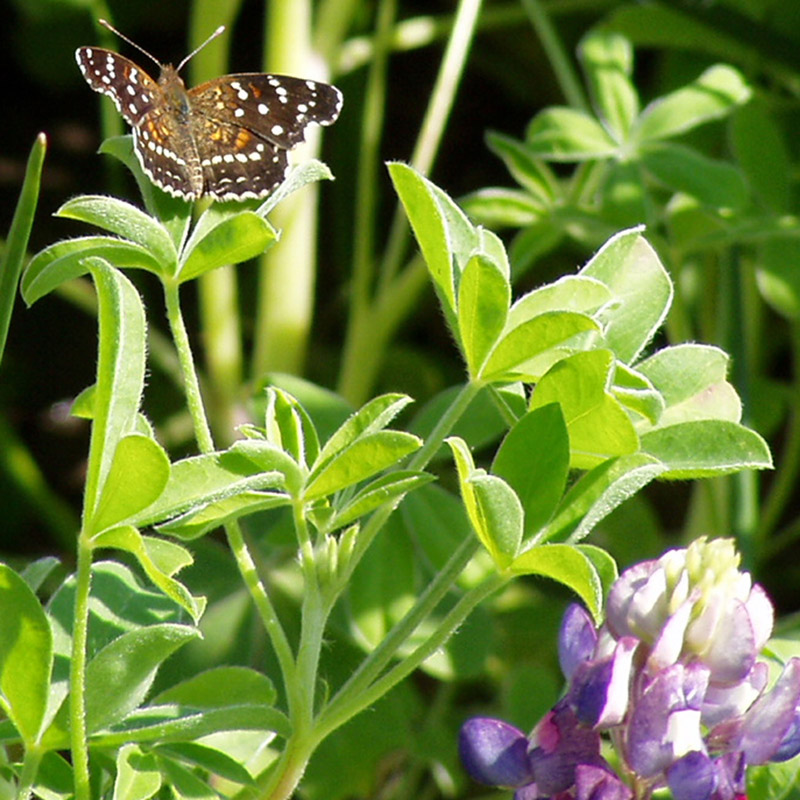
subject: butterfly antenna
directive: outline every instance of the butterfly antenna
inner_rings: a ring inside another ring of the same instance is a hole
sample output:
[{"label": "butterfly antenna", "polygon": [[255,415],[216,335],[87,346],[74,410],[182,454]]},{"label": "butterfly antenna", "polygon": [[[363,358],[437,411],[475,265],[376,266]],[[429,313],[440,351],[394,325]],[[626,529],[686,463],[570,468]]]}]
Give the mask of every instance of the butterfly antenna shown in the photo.
[{"label": "butterfly antenna", "polygon": [[175,72],[179,72],[186,63],[198,52],[213,40],[223,33],[225,29],[225,25],[220,25],[207,39],[186,56],[182,60],[178,65]]},{"label": "butterfly antenna", "polygon": [[113,27],[110,23],[103,19],[98,19],[99,24],[112,32],[120,38],[141,52],[149,58],[160,68],[164,67],[158,60],[143,48]]}]

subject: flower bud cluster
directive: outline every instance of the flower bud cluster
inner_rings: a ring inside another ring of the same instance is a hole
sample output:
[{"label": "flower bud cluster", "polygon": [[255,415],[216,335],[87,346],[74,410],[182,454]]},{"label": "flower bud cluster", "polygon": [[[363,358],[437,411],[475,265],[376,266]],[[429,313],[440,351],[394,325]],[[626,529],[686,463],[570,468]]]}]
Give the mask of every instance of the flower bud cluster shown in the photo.
[{"label": "flower bud cluster", "polygon": [[[773,629],[773,608],[763,589],[739,568],[739,557],[730,540],[700,540],[684,549],[671,550],[657,560],[643,562],[623,572],[611,588],[606,605],[606,621],[598,631],[585,609],[575,604],[566,610],[559,635],[559,660],[569,685],[565,695],[528,736],[506,722],[487,718],[472,718],[461,727],[460,754],[467,771],[481,783],[515,789],[515,800],[556,797],[560,800],[619,800],[646,798],[666,786],[675,800],[739,800],[745,796],[746,767],[774,761],[784,761],[800,753],[800,658],[790,658],[769,689],[769,663],[758,658]],[[605,737],[612,743],[615,769],[600,752]]]}]

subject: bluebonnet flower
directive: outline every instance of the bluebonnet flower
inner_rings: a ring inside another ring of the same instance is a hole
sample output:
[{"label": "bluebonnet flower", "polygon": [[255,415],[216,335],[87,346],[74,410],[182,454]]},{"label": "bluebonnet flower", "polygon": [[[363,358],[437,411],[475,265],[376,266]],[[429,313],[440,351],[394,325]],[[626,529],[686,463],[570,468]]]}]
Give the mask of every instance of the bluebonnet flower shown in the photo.
[{"label": "bluebonnet flower", "polygon": [[[739,566],[739,557],[730,540],[699,540],[685,549],[671,550],[657,560],[641,563],[623,572],[611,588],[606,605],[606,619],[599,631],[584,608],[572,604],[564,615],[559,637],[559,661],[568,683],[567,692],[529,736],[503,721],[475,717],[462,726],[459,749],[465,768],[478,782],[515,790],[515,800],[623,800],[649,798],[656,789],[668,788],[675,800],[740,800],[745,797],[746,767],[789,759],[800,753],[800,658],[790,658],[769,689],[769,663],[758,658],[773,629],[773,608],[765,593]],[[615,770],[600,753],[604,736],[615,751]]]}]

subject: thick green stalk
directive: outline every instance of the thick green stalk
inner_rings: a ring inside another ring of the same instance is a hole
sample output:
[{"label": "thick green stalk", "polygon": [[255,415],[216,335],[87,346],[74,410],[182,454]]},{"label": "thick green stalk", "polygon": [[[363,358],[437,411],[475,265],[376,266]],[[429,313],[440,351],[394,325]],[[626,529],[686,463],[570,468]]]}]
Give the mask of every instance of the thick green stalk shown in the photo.
[{"label": "thick green stalk", "polygon": [[[377,293],[367,310],[352,319],[344,349],[342,368],[338,386],[339,392],[356,405],[362,403],[369,393],[379,370],[391,334],[396,326],[407,314],[425,283],[417,280],[417,266],[413,264],[400,273],[400,268],[408,243],[408,222],[399,208],[392,224],[381,268]],[[459,5],[451,33],[411,160],[412,165],[423,174],[429,172],[433,164],[451,108],[474,34],[482,0],[462,0]],[[400,302],[395,301],[393,289],[398,285],[414,288],[414,292],[405,294]],[[391,327],[383,322],[383,313],[378,314],[378,306],[383,306],[382,312],[388,311],[393,321]],[[404,273],[412,270],[409,281]]]},{"label": "thick green stalk", "polygon": [[[312,318],[317,254],[316,243],[318,187],[310,185],[283,201],[271,215],[271,222],[281,230],[281,245],[270,250],[261,257],[259,269],[259,286],[252,374],[256,379],[271,371],[302,373]],[[312,10],[310,0],[273,0],[267,5],[266,26],[267,57],[264,64],[267,71],[326,81],[328,76],[324,63],[313,51],[311,40]],[[293,159],[297,161],[314,156],[319,150],[319,130],[309,132],[307,143],[294,151]]]}]

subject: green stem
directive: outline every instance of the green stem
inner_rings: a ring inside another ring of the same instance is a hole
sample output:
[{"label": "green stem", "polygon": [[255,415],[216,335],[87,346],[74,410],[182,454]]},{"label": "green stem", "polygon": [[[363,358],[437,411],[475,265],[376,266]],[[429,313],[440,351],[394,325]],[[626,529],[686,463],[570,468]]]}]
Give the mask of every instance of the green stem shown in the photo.
[{"label": "green stem", "polygon": [[[408,461],[407,468],[413,470],[422,470],[441,447],[445,437],[451,432],[456,422],[461,417],[480,389],[479,385],[467,383],[462,388],[441,417],[422,447]],[[363,555],[394,510],[394,505],[389,504],[376,511],[367,522],[359,535],[350,560],[341,581],[346,584]]]},{"label": "green stem", "polygon": [[579,110],[588,111],[589,107],[579,79],[573,65],[573,61],[567,53],[559,36],[551,22],[548,14],[539,0],[522,0],[523,7],[542,44],[563,94],[570,106]]},{"label": "green stem", "polygon": [[321,717],[315,732],[320,741],[362,710],[373,704],[409,675],[447,641],[477,605],[509,581],[507,575],[495,574],[463,596],[444,618],[436,630],[410,655],[381,677],[373,682],[364,685],[363,674],[359,674],[359,680],[345,686]]},{"label": "green stem", "polygon": [[287,692],[287,700],[290,716],[297,703],[297,698],[292,695],[291,688],[296,685],[294,657],[288,639],[266,590],[258,575],[257,569],[243,536],[239,523],[235,521],[225,525],[226,536],[244,583],[251,597],[276,654],[281,672],[283,684]]},{"label": "green stem", "polygon": [[164,289],[168,320],[180,363],[184,384],[188,409],[192,419],[199,449],[203,453],[213,452],[215,448],[205,411],[188,335],[180,308],[178,284],[164,282]]},{"label": "green stem", "polygon": [[32,745],[26,747],[21,771],[19,784],[17,789],[16,800],[28,800],[31,794],[32,789],[39,767],[42,758],[45,752],[39,745]]},{"label": "green stem", "polygon": [[69,702],[71,759],[73,767],[75,792],[75,800],[90,800],[90,787],[85,698],[85,688],[90,589],[91,585],[91,573],[92,551],[82,532],[78,541],[75,605],[70,666],[70,687]]},{"label": "green stem", "polygon": [[445,566],[428,585],[413,607],[389,632],[376,649],[372,651],[348,680],[339,690],[319,717],[316,738],[319,742],[327,735],[355,715],[364,705],[358,705],[361,698],[388,664],[396,656],[397,651],[425,618],[439,604],[478,549],[478,543],[473,537],[464,541],[450,558]]}]

